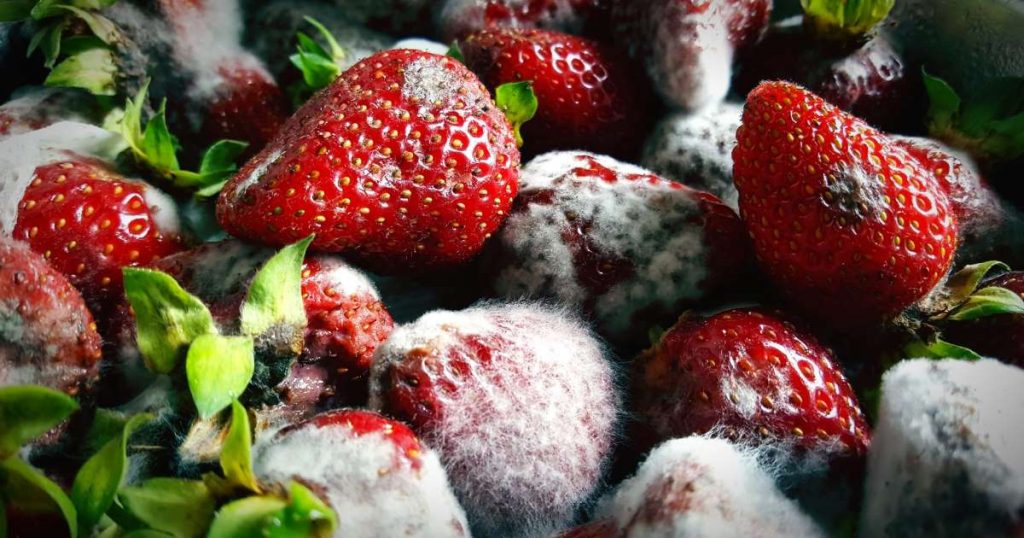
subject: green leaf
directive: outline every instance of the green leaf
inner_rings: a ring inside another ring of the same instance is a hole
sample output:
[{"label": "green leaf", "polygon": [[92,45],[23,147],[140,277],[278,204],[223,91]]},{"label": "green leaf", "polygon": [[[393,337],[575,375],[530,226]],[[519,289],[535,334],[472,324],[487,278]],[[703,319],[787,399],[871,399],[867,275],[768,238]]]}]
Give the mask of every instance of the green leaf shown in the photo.
[{"label": "green leaf", "polygon": [[114,43],[120,39],[120,35],[115,24],[107,18],[102,16],[71,5],[64,5],[58,7],[69,11],[85,22],[93,34],[105,44],[110,45]]},{"label": "green leaf", "polygon": [[187,381],[197,410],[202,419],[210,418],[222,410],[243,393],[252,377],[255,366],[255,356],[253,340],[249,337],[234,337],[206,334],[198,337],[193,341],[187,353],[186,368]]},{"label": "green leaf", "polygon": [[806,18],[820,34],[826,36],[858,36],[866,34],[887,17],[894,5],[896,0],[800,0]]},{"label": "green leaf", "polygon": [[237,160],[249,145],[245,142],[230,140],[220,140],[212,145],[205,151],[201,161],[199,172],[193,172],[181,170],[173,173],[176,186],[184,188],[199,188],[197,195],[201,192],[205,198],[219,193],[220,187],[211,192],[211,187],[217,186],[221,187],[238,169]]},{"label": "green leaf", "polygon": [[129,419],[120,435],[107,443],[82,466],[75,478],[71,492],[71,498],[78,512],[78,522],[80,530],[87,531],[97,524],[112,504],[118,490],[121,486],[127,469],[127,442],[136,429],[154,418],[149,414],[139,414]]},{"label": "green leaf", "polygon": [[538,108],[538,101],[532,89],[532,83],[528,81],[509,83],[498,86],[495,93],[496,104],[504,113],[514,128],[516,140],[519,146],[524,145],[520,130],[522,125],[534,117]]},{"label": "green leaf", "polygon": [[292,481],[289,487],[290,498],[288,504],[271,518],[264,530],[264,537],[275,538],[326,537],[332,536],[337,524],[337,517],[334,511],[326,503],[302,484]]},{"label": "green leaf", "polygon": [[347,54],[337,41],[330,31],[321,23],[316,19],[312,17],[306,16],[305,19],[308,23],[314,26],[327,43],[330,50],[329,57],[336,62],[343,60]]},{"label": "green leaf", "polygon": [[82,450],[86,453],[95,453],[112,439],[121,434],[129,418],[121,413],[106,409],[101,408],[96,410],[93,421],[84,438]]},{"label": "green leaf", "polygon": [[167,374],[174,370],[185,350],[195,339],[203,335],[218,334],[213,318],[206,306],[197,298],[187,293],[170,275],[154,270],[134,268],[124,268],[124,290],[135,315],[138,347],[148,367],[156,373]]},{"label": "green leaf", "polygon": [[948,319],[955,321],[963,321],[1004,314],[1024,314],[1024,300],[1017,293],[1005,288],[992,286],[981,289],[970,296],[966,302],[949,315]]},{"label": "green leaf", "polygon": [[18,21],[30,18],[32,9],[36,0],[0,0],[0,22],[11,22]]},{"label": "green leaf", "polygon": [[138,529],[127,532],[119,538],[164,538],[173,537],[173,535],[160,531],[149,529]]},{"label": "green leaf", "polygon": [[989,261],[965,266],[950,277],[941,290],[943,302],[952,306],[958,306],[967,300],[978,288],[982,281],[994,271],[1004,272],[1010,269],[1005,263],[998,261]]},{"label": "green leaf", "polygon": [[982,358],[977,353],[967,348],[950,343],[937,338],[933,341],[927,342],[920,340],[914,340],[905,346],[904,351],[907,358],[926,358],[938,360],[949,359],[956,359],[972,361]]},{"label": "green leaf", "polygon": [[207,538],[250,538],[256,536],[261,536],[269,521],[287,505],[286,501],[275,497],[257,496],[242,499],[225,505],[217,514],[208,533]]},{"label": "green leaf", "polygon": [[68,526],[70,538],[76,538],[78,534],[77,512],[73,503],[59,486],[40,472],[18,458],[10,458],[0,463],[0,505],[4,504],[3,499],[22,510],[31,513],[39,513],[60,512]]},{"label": "green leaf", "polygon": [[[311,236],[305,239],[286,247],[270,258],[253,279],[246,299],[241,308],[241,329],[243,333],[255,337],[263,335],[269,330],[280,327],[294,328],[293,332],[301,333],[307,325],[307,319],[301,291],[301,274],[306,252],[315,237]],[[301,335],[296,343],[300,348],[295,352],[301,352]]]},{"label": "green leaf", "polygon": [[117,497],[125,510],[152,530],[160,531],[176,538],[198,538],[204,536],[212,521],[216,506],[215,500],[203,482],[190,480],[171,478],[153,478],[136,487],[122,488]]},{"label": "green leaf", "polygon": [[232,418],[231,425],[223,446],[220,458],[220,466],[225,477],[229,482],[245,488],[253,492],[260,492],[260,488],[252,466],[251,453],[252,433],[247,412],[239,402],[235,401],[231,403]]},{"label": "green leaf", "polygon": [[62,422],[78,409],[78,404],[69,396],[62,392],[39,386],[24,385],[0,388],[0,461],[16,454],[20,447],[47,432]]},{"label": "green leaf", "polygon": [[159,171],[170,172],[180,169],[176,154],[176,143],[166,124],[166,98],[156,113],[147,123],[142,138],[142,150],[146,163]]},{"label": "green leaf", "polygon": [[931,75],[922,67],[922,75],[927,93],[930,101],[929,116],[932,128],[939,130],[947,130],[952,128],[955,119],[959,114],[961,103],[961,99],[955,90],[943,79]]},{"label": "green leaf", "polygon": [[337,78],[341,71],[339,64],[346,57],[345,53],[329,30],[317,20],[311,17],[305,17],[306,21],[314,26],[329,47],[325,48],[308,35],[302,32],[296,33],[297,52],[289,57],[290,62],[302,73],[303,83],[289,90],[295,100],[303,100],[314,92],[329,85]]},{"label": "green leaf", "polygon": [[48,69],[52,69],[56,63],[62,51],[63,37],[63,33],[68,26],[68,21],[63,19],[52,23],[43,25],[32,37],[28,46],[26,56],[31,56],[37,50],[41,50],[44,57],[44,66]]},{"label": "green leaf", "polygon": [[451,43],[446,55],[460,62],[461,63],[465,64],[465,60],[464,55],[461,49],[457,40],[453,40]]},{"label": "green leaf", "polygon": [[111,49],[97,47],[78,52],[69,56],[54,67],[44,82],[47,87],[67,87],[84,89],[96,95],[107,96],[112,96],[116,94],[115,78],[117,71],[113,55]]}]

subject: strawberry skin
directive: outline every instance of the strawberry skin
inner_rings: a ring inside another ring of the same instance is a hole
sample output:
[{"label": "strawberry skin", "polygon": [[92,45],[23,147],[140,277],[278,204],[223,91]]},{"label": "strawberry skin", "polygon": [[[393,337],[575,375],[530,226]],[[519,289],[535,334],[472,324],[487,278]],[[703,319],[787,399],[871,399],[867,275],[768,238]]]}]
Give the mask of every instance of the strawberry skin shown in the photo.
[{"label": "strawberry skin", "polygon": [[75,157],[62,162],[55,162],[37,167],[34,178],[26,190],[20,205],[12,237],[25,241],[79,288],[89,304],[98,311],[115,302],[121,291],[121,268],[131,266],[145,266],[160,258],[181,250],[184,246],[176,230],[169,223],[177,217],[163,213],[175,211],[173,207],[153,204],[153,189],[142,183],[128,180],[98,160]]},{"label": "strawberry skin", "polygon": [[100,341],[93,318],[77,290],[39,255],[20,242],[0,237],[0,319],[0,386],[23,384],[41,384],[75,395],[94,381],[98,373],[98,363],[101,356]]},{"label": "strawberry skin", "polygon": [[381,52],[358,63],[310,101],[289,120],[275,139],[228,183],[217,204],[218,219],[230,234],[267,244],[284,245],[315,233],[314,249],[347,254],[375,269],[395,272],[454,265],[472,258],[503,220],[517,191],[519,157],[512,128],[475,76],[459,62],[447,57],[414,50],[398,50]]},{"label": "strawberry skin", "polygon": [[549,30],[529,29],[494,29],[472,34],[459,43],[466,63],[490,89],[502,84],[530,80],[539,104],[537,115],[523,126],[523,136],[530,153],[537,154],[556,149],[581,149],[609,155],[627,157],[635,155],[651,124],[653,96],[644,84],[645,78],[625,57],[595,41]]},{"label": "strawberry skin", "polygon": [[836,449],[859,455],[865,454],[869,441],[867,424],[859,408],[854,391],[834,362],[833,354],[813,338],[773,314],[755,309],[735,309],[704,318],[684,315],[662,338],[660,342],[638,358],[635,392],[640,412],[646,422],[664,439],[707,433],[720,428],[728,436],[767,444],[792,442],[803,450],[831,452]]},{"label": "strawberry skin", "polygon": [[575,34],[599,36],[606,32],[611,1],[604,0],[449,0],[444,4],[439,17],[439,31],[446,41],[462,38],[476,31],[500,28],[545,28]]},{"label": "strawberry skin", "polygon": [[784,82],[765,82],[749,94],[733,155],[734,179],[740,195],[739,206],[761,264],[787,298],[818,319],[839,327],[873,325],[896,315],[929,292],[947,272],[957,248],[958,225],[946,193],[924,166],[883,134],[800,87]]},{"label": "strawberry skin", "polygon": [[408,467],[418,470],[422,465],[422,453],[424,448],[414,432],[404,423],[389,419],[377,413],[361,410],[341,409],[318,414],[304,422],[286,427],[275,435],[279,437],[288,436],[291,432],[304,428],[314,428],[321,429],[344,428],[352,436],[357,438],[378,434],[384,437],[395,449],[395,468]]}]

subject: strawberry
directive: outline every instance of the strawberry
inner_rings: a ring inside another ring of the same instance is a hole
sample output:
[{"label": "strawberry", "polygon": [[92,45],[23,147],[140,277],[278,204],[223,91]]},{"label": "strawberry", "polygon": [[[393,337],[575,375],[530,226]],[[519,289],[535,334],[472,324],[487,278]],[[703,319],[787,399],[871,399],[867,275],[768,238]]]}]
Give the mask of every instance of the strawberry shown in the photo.
[{"label": "strawberry", "polygon": [[458,43],[466,63],[488,87],[493,89],[505,83],[530,80],[539,104],[537,115],[522,128],[527,152],[537,154],[556,149],[580,149],[625,157],[635,156],[650,126],[653,100],[641,74],[619,53],[594,41],[554,31],[533,29],[496,29],[473,33]]},{"label": "strawberry", "polygon": [[600,345],[582,324],[563,312],[528,304],[495,304],[454,312],[439,311],[427,314],[415,322],[399,327],[377,352],[371,372],[371,407],[409,423],[438,453],[468,514],[475,536],[546,536],[567,526],[600,483],[613,438],[618,405],[611,366]]},{"label": "strawberry", "polygon": [[184,244],[178,233],[176,208],[171,200],[148,185],[125,178],[100,160],[68,153],[65,158],[36,166],[19,204],[13,237],[26,242],[69,278],[82,292],[88,303],[98,312],[105,312],[121,294],[121,268],[133,266],[143,266],[182,249]]},{"label": "strawberry", "polygon": [[947,195],[928,169],[888,137],[799,86],[781,82],[767,82],[751,92],[746,105],[734,152],[734,180],[740,195],[739,206],[761,265],[785,297],[821,322],[837,327],[870,326],[895,316],[930,292],[948,271],[957,247],[958,225]]},{"label": "strawberry", "polygon": [[687,110],[697,110],[721,101],[729,89],[733,63],[738,53],[758,41],[767,27],[772,4],[771,0],[615,0],[612,9],[612,23],[617,43],[624,47],[633,59],[643,62],[657,90],[668,103]]},{"label": "strawberry", "polygon": [[869,442],[868,426],[857,403],[856,395],[829,351],[812,337],[776,315],[759,309],[734,309],[707,317],[685,315],[651,348],[637,359],[634,383],[637,410],[643,418],[663,439],[719,431],[729,437],[763,445],[793,445],[802,451],[830,455],[864,455]]},{"label": "strawberry", "polygon": [[281,90],[267,72],[261,68],[239,64],[229,64],[218,67],[216,72],[220,82],[206,103],[206,110],[199,131],[199,139],[207,144],[222,139],[245,140],[250,146],[250,154],[267,144],[284,122],[288,115],[287,103]]},{"label": "strawberry", "polygon": [[0,105],[0,139],[42,128],[61,121],[97,122],[102,119],[97,104],[84,93],[76,90],[46,88],[40,88],[18,93],[17,98]]},{"label": "strawberry", "polygon": [[[892,0],[865,0],[855,4],[825,0],[807,0],[803,3],[805,14],[791,17],[772,25],[761,43],[744,55],[735,85],[738,92],[744,94],[764,80],[788,80],[805,86],[838,107],[866,120],[873,125],[889,130],[915,128],[923,113],[920,79],[884,33],[877,32],[875,28],[887,15],[893,4]],[[858,14],[832,12],[856,9]]]},{"label": "strawberry", "polygon": [[602,156],[580,152],[552,152],[533,159],[521,172],[521,192],[496,245],[498,270],[492,284],[502,297],[551,297],[592,315],[601,334],[613,342],[630,343],[646,337],[648,328],[657,323],[670,323],[681,306],[695,303],[717,291],[745,268],[750,256],[743,226],[734,212],[713,196],[658,177],[643,169]]},{"label": "strawberry", "polygon": [[723,103],[694,114],[674,112],[662,119],[646,141],[640,164],[658,174],[692,187],[707,191],[723,200],[730,208],[737,208],[738,196],[732,177],[732,151],[736,144],[736,134],[742,115],[742,106],[731,103]]},{"label": "strawberry", "polygon": [[287,427],[253,447],[253,468],[261,480],[283,484],[295,479],[307,485],[324,498],[338,515],[338,526],[333,536],[402,536],[426,538],[464,537],[470,535],[465,515],[451,491],[445,473],[434,452],[420,441],[406,425],[371,412],[358,410],[335,410]]},{"label": "strawberry", "polygon": [[99,371],[100,341],[93,318],[81,297],[64,276],[53,268],[39,255],[20,242],[0,237],[0,312],[0,386],[28,384],[44,385],[74,395],[87,388],[95,381]]},{"label": "strawberry", "polygon": [[635,475],[621,483],[615,490],[600,501],[595,512],[595,523],[560,536],[564,538],[608,538],[642,536],[702,537],[725,536],[756,536],[777,538],[826,536],[811,518],[777,488],[770,474],[760,466],[754,453],[724,440],[698,437],[670,440],[653,450]]},{"label": "strawberry", "polygon": [[1023,260],[1018,238],[1024,224],[1024,218],[1018,210],[1003,200],[990,186],[969,156],[932,139],[896,136],[895,143],[903,148],[923,165],[945,189],[960,230],[959,246],[957,254],[958,261],[978,262],[994,258],[1009,261]]},{"label": "strawberry", "polygon": [[472,258],[503,220],[517,191],[518,153],[512,128],[473,74],[461,64],[450,58],[409,49],[381,52],[358,63],[300,109],[266,148],[248,162],[224,189],[216,207],[219,221],[230,234],[268,244],[286,244],[315,233],[314,249],[345,254],[376,269],[395,272],[454,265]]},{"label": "strawberry", "polygon": [[611,1],[604,0],[447,0],[442,7],[439,17],[439,32],[446,41],[461,39],[474,32],[502,28],[541,28],[576,34],[599,36],[606,32]]},{"label": "strawberry", "polygon": [[[302,273],[302,295],[308,322],[303,353],[293,371],[295,379],[286,380],[280,390],[286,391],[285,399],[317,404],[334,395],[341,401],[357,404],[365,403],[369,368],[374,351],[390,334],[394,324],[371,282],[361,273],[334,256],[307,256]],[[240,307],[248,290],[248,285],[260,266],[273,254],[270,250],[243,244],[235,240],[205,245],[158,261],[152,266],[171,275],[187,290],[206,302],[220,325],[231,328],[237,325]],[[298,381],[312,379],[305,374],[314,374],[324,382],[302,384]]]}]

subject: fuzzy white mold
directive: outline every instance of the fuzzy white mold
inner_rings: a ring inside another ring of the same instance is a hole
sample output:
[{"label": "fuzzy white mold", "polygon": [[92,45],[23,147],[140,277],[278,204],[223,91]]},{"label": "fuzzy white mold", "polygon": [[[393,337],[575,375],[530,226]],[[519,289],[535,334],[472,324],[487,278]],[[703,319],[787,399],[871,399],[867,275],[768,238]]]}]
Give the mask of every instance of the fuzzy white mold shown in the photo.
[{"label": "fuzzy white mold", "polygon": [[826,536],[812,520],[778,490],[771,476],[758,466],[756,455],[721,439],[690,437],[668,441],[652,451],[635,476],[625,481],[599,504],[595,519],[613,521],[619,536],[652,538],[742,536],[777,537],[781,538]]},{"label": "fuzzy white mold", "polygon": [[647,141],[640,164],[659,174],[694,188],[705,190],[718,197],[734,210],[738,208],[738,193],[732,180],[732,151],[736,144],[736,131],[740,125],[743,106],[732,103],[723,103],[697,114],[691,114],[680,112],[672,113],[661,121]]},{"label": "fuzzy white mold", "polygon": [[126,146],[122,136],[95,126],[72,122],[61,122],[42,129],[10,137],[0,141],[0,233],[10,235],[16,225],[19,205],[27,188],[33,179],[35,171],[39,166],[65,159],[74,154],[110,161]]},{"label": "fuzzy white mold", "polygon": [[[634,315],[654,307],[671,311],[682,301],[697,299],[703,295],[702,285],[707,277],[705,231],[701,225],[690,222],[701,210],[691,191],[676,188],[667,180],[650,181],[653,175],[644,169],[606,157],[582,152],[552,152],[535,158],[523,168],[520,177],[520,196],[528,201],[531,194],[551,192],[550,201],[528,202],[524,209],[514,208],[498,238],[505,262],[494,282],[495,289],[504,297],[551,297],[576,308],[590,306],[598,320],[602,334],[614,340],[622,339],[635,332]],[[633,266],[629,276],[602,293],[594,295],[580,280],[573,246],[567,243],[562,234],[576,226],[588,226],[585,236],[603,257],[626,261]],[[614,173],[615,181],[608,181],[588,173],[591,162]]]},{"label": "fuzzy white mold", "polygon": [[69,121],[81,123],[90,123],[88,97],[79,91],[60,88],[45,88],[31,87],[17,91],[14,98],[0,106],[0,122],[9,121],[5,132],[0,132],[0,139],[13,135],[26,133],[62,121]]},{"label": "fuzzy white mold", "polygon": [[394,49],[408,49],[424,51],[440,55],[446,55],[449,49],[448,45],[428,39],[422,38],[407,38],[398,41],[389,48]]},{"label": "fuzzy white mold", "polygon": [[394,463],[405,455],[382,433],[357,435],[343,425],[320,427],[307,425],[296,430],[266,438],[254,446],[254,471],[263,479],[281,483],[297,478],[321,488],[338,516],[338,526],[333,535],[339,538],[356,536],[370,538],[404,537],[437,538],[468,536],[468,525],[463,511],[451,491],[445,472],[433,451],[423,447],[420,456],[421,465],[419,469]]},{"label": "fuzzy white mold", "polygon": [[251,188],[257,185],[263,178],[267,171],[284,155],[284,149],[276,148],[271,151],[262,151],[242,168],[251,170],[248,176],[234,184],[233,188],[230,192],[224,191],[221,196],[229,196],[236,201],[240,200],[246,193]]},{"label": "fuzzy white mold", "polygon": [[[495,304],[454,312],[439,311],[427,314],[414,323],[398,327],[376,353],[371,373],[371,408],[383,408],[384,390],[389,390],[382,378],[392,367],[406,361],[415,366],[417,354],[427,351],[433,364],[424,371],[434,378],[434,394],[442,410],[438,422],[418,433],[438,451],[477,535],[491,536],[544,537],[571,524],[578,511],[599,486],[617,422],[618,404],[611,365],[598,342],[578,320],[560,311],[527,304]],[[470,340],[488,348],[487,358],[476,355]],[[452,391],[440,387],[454,384]]]},{"label": "fuzzy white mold", "polygon": [[1024,413],[1024,370],[988,359],[975,362],[918,359],[898,363],[883,379],[879,417],[868,456],[868,469],[860,534],[865,537],[960,536],[1009,536],[1024,526],[1024,437],[1020,424]]},{"label": "fuzzy white mold", "polygon": [[679,2],[662,2],[648,16],[653,19],[652,51],[647,60],[647,68],[656,88],[667,101],[686,110],[695,111],[722,102],[730,86],[734,54],[734,47],[729,38],[730,12],[733,8],[731,3],[712,1],[708,7],[695,13],[687,13],[689,3]]},{"label": "fuzzy white mold", "polygon": [[425,105],[431,105],[435,103],[447,103],[453,100],[463,86],[464,82],[452,69],[446,66],[446,60],[441,56],[420,58],[415,60],[405,67],[402,86],[402,96],[406,99],[414,99]]}]

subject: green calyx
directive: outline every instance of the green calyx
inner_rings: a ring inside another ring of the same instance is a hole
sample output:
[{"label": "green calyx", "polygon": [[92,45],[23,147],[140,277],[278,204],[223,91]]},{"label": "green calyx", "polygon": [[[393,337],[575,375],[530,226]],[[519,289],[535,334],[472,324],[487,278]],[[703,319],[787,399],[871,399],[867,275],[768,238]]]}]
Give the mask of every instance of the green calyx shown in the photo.
[{"label": "green calyx", "polygon": [[6,523],[5,504],[27,514],[60,513],[68,527],[69,535],[74,538],[78,535],[78,514],[75,505],[62,488],[37,469],[18,457],[19,449],[59,425],[78,409],[78,404],[70,397],[62,392],[39,386],[26,385],[0,388],[0,536],[3,536]]},{"label": "green calyx", "polygon": [[326,48],[304,32],[298,32],[296,36],[297,42],[297,52],[289,57],[290,61],[302,74],[302,81],[298,83],[289,89],[295,105],[299,106],[315,92],[331,84],[341,73],[340,65],[347,55],[331,33],[322,23],[311,17],[305,17],[305,20],[315,28],[323,40],[327,44]]},{"label": "green calyx", "polygon": [[855,37],[864,35],[870,32],[875,26],[886,18],[894,5],[895,0],[801,0],[805,21],[820,35],[828,37]]},{"label": "green calyx", "polygon": [[1003,314],[1024,314],[1024,300],[1016,293],[1003,287],[983,285],[986,277],[1010,270],[1007,265],[998,261],[990,261],[966,266],[955,274],[951,275],[944,287],[939,291],[941,310],[931,317],[934,322],[949,322],[968,321]]},{"label": "green calyx", "polygon": [[[51,71],[45,82],[46,86],[78,88],[99,96],[112,96],[116,94],[116,82],[117,68],[114,56],[114,50],[121,39],[120,33],[112,21],[100,14],[102,10],[114,4],[117,0],[6,0],[0,3],[0,22],[33,21],[38,29],[29,42],[28,51],[29,56],[39,51],[44,57],[44,65]],[[68,32],[78,20],[88,29],[88,34]]]},{"label": "green calyx", "polygon": [[1000,78],[989,82],[973,95],[962,97],[952,86],[942,79],[923,71],[923,77],[930,104],[928,115],[928,128],[931,136],[966,151],[979,160],[990,163],[1005,162],[1024,156],[1024,77]]},{"label": "green calyx", "polygon": [[179,148],[178,140],[169,131],[166,119],[166,99],[147,122],[143,122],[143,110],[146,104],[149,85],[147,81],[135,97],[127,99],[122,117],[112,125],[112,130],[122,135],[128,144],[130,152],[137,162],[177,188],[195,190],[197,196],[205,198],[215,196],[227,181],[238,169],[236,162],[246,148],[246,143],[233,140],[222,140],[213,144],[204,152],[198,171],[182,170],[177,155]]},{"label": "green calyx", "polygon": [[532,87],[532,83],[528,81],[509,83],[498,86],[495,91],[495,101],[497,105],[506,115],[514,130],[517,145],[521,147],[524,143],[521,133],[521,126],[534,117],[538,109],[538,101]]}]

